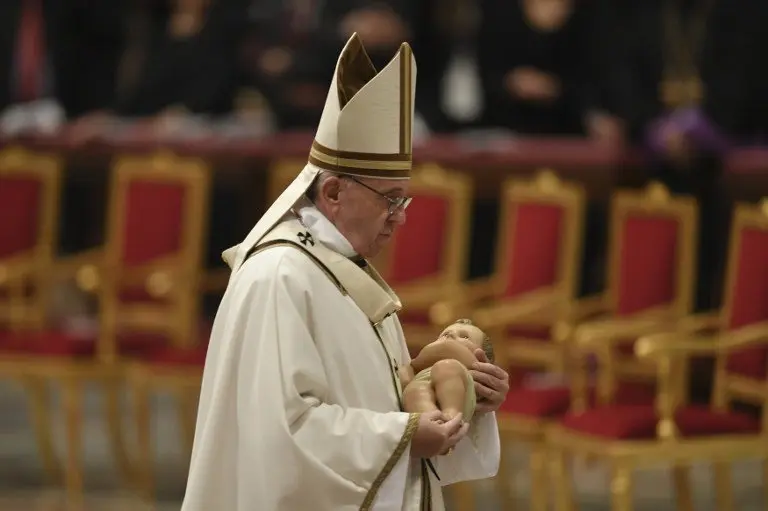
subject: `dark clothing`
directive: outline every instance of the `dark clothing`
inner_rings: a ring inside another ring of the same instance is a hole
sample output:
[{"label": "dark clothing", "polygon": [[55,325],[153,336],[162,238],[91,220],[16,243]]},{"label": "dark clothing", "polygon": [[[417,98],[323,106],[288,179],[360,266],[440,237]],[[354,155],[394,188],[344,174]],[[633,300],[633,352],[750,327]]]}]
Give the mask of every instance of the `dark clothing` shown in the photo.
[{"label": "dark clothing", "polygon": [[[308,5],[301,5],[306,14],[299,15],[296,3],[271,0],[256,0],[251,3],[248,33],[241,56],[242,79],[243,85],[253,87],[262,92],[276,115],[279,127],[284,129],[305,128],[314,128],[319,120],[324,100],[315,107],[294,104],[291,97],[292,87],[310,86],[322,91],[324,97],[340,52],[347,39],[338,28],[344,17],[353,11],[366,8],[388,8],[395,12],[407,26],[411,26],[420,1],[392,0],[384,2],[371,2],[360,0],[313,1]],[[273,48],[284,48],[291,53],[292,61],[288,69],[278,76],[269,76],[260,69],[259,61],[265,51]],[[398,48],[399,44],[389,48],[376,49],[367,44],[368,55],[379,70],[391,60]]]},{"label": "dark clothing", "polygon": [[[707,117],[728,134],[747,138],[764,131],[767,117],[763,99],[768,91],[768,72],[762,63],[764,50],[768,45],[768,32],[766,28],[768,4],[759,0],[715,0],[704,20],[705,24],[702,41],[694,54],[704,87],[704,100],[701,106]],[[641,2],[622,0],[616,9],[616,24],[625,27],[620,42],[624,57],[615,63],[623,76],[613,84],[621,89],[614,92],[620,99],[620,111],[629,122],[635,139],[639,139],[649,121],[664,113],[665,107],[660,100],[659,89],[664,76],[665,58],[669,60],[669,31],[664,30],[666,0],[645,0]],[[678,6],[684,30],[691,30],[705,11],[706,0],[670,0]],[[673,40],[679,40],[680,34],[672,34]]]},{"label": "dark clothing", "polygon": [[57,99],[69,118],[108,106],[113,99],[115,87],[115,76],[121,54],[124,34],[121,29],[122,0],[110,2],[88,2],[84,0],[40,0],[40,25],[37,56],[29,56],[37,65],[39,73],[38,84],[30,94],[22,95],[20,80],[22,60],[18,45],[20,33],[24,24],[24,7],[34,6],[35,2],[19,0],[3,0],[0,4],[0,108],[4,108],[13,103],[45,98]]},{"label": "dark clothing", "polygon": [[231,110],[237,86],[237,74],[236,57],[237,49],[246,28],[247,0],[213,0],[205,17],[205,22],[200,31],[190,37],[176,38],[168,34],[168,23],[172,13],[167,2],[153,3],[151,7],[143,6],[145,10],[136,15],[148,21],[147,30],[131,43],[143,45],[140,51],[141,61],[135,81],[116,102],[115,109],[118,114],[129,116],[147,116],[156,114],[169,106],[181,106],[194,113],[222,114]]},{"label": "dark clothing", "polygon": [[[527,134],[578,134],[583,132],[583,118],[586,111],[596,105],[597,89],[593,86],[591,49],[592,39],[591,31],[595,10],[590,6],[577,1],[570,18],[561,27],[551,32],[538,30],[529,24],[520,1],[483,0],[480,5],[482,18],[478,33],[478,58],[484,103],[483,125],[509,128]],[[561,96],[552,103],[536,103],[514,98],[505,86],[505,78],[509,72],[522,67],[530,67],[556,77],[561,82]]]}]

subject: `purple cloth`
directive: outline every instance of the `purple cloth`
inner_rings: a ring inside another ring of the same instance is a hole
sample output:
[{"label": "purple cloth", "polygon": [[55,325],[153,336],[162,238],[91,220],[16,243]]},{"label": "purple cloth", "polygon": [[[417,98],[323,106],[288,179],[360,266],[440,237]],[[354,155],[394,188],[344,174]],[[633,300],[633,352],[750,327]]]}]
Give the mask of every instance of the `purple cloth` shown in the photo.
[{"label": "purple cloth", "polygon": [[730,149],[731,143],[715,124],[711,122],[699,108],[681,108],[674,111],[653,121],[648,128],[646,138],[648,147],[655,156],[663,156],[665,152],[665,141],[667,133],[671,130],[682,132],[695,150],[712,153],[721,154]]}]

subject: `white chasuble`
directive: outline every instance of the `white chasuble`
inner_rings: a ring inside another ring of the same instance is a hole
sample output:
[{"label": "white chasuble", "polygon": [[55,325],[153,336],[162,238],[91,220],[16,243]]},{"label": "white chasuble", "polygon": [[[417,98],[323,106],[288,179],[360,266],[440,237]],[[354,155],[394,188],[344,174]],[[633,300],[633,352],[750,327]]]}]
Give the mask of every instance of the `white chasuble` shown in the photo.
[{"label": "white chasuble", "polygon": [[453,454],[430,460],[440,479],[430,472],[423,460],[410,458],[410,442],[418,423],[418,415],[401,412],[401,387],[394,371],[409,359],[401,327],[394,313],[401,307],[395,295],[372,268],[362,269],[343,255],[352,249],[328,220],[311,207],[300,211],[304,223],[294,217],[281,222],[261,241],[230,281],[215,320],[204,373],[189,476],[182,511],[339,511],[354,510],[395,511],[444,510],[440,485],[495,476],[499,461],[499,438],[493,413],[476,419],[467,438],[460,442]]}]

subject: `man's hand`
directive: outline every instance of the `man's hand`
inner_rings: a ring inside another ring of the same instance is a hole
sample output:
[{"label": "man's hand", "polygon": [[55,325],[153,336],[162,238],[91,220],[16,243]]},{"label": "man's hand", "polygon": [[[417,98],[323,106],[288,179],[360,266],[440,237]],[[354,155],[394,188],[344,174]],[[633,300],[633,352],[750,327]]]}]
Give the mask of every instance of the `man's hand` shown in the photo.
[{"label": "man's hand", "polygon": [[471,372],[475,383],[475,388],[478,398],[476,408],[476,412],[480,414],[490,412],[496,411],[504,401],[509,390],[509,376],[507,372],[495,365],[490,363],[485,353],[482,349],[478,349],[474,352],[478,360]]},{"label": "man's hand", "polygon": [[421,414],[418,427],[412,439],[410,452],[412,456],[420,458],[429,458],[446,453],[460,441],[467,434],[469,427],[469,423],[463,423],[461,414],[445,422],[442,411],[438,410]]},{"label": "man's hand", "polygon": [[559,80],[554,76],[531,67],[521,67],[513,70],[508,73],[505,78],[505,85],[508,92],[512,95],[526,101],[549,102],[553,101],[559,98],[561,91]]},{"label": "man's hand", "polygon": [[609,114],[597,112],[591,112],[587,114],[585,123],[590,137],[595,141],[602,144],[615,146],[624,144],[625,139],[625,129],[624,122],[619,118]]}]

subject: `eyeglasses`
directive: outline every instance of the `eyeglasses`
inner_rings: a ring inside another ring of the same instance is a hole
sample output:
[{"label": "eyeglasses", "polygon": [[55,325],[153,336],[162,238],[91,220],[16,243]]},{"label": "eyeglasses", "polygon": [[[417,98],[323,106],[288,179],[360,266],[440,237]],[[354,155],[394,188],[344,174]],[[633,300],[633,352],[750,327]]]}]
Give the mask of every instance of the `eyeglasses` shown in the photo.
[{"label": "eyeglasses", "polygon": [[344,178],[349,179],[366,188],[388,201],[389,205],[388,212],[389,216],[393,215],[398,211],[403,211],[408,207],[413,198],[408,196],[393,198],[386,195],[366,184],[351,176],[343,176]]}]

